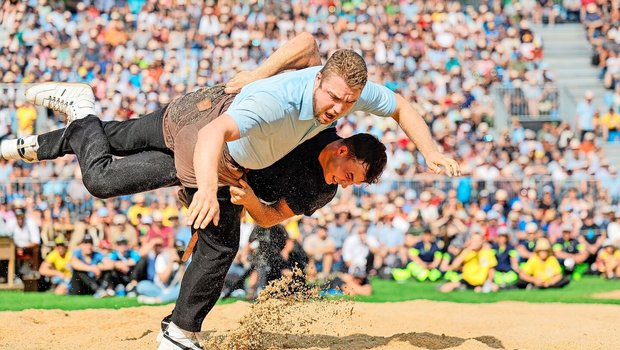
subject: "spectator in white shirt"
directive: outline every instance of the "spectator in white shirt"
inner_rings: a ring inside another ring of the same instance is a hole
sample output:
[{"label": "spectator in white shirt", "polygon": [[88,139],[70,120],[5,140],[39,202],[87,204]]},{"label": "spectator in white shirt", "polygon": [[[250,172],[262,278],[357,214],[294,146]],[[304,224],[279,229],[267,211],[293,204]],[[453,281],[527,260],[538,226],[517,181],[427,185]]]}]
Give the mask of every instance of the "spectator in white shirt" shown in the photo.
[{"label": "spectator in white shirt", "polygon": [[8,232],[12,233],[14,242],[16,247],[16,254],[18,262],[17,271],[23,271],[23,264],[28,262],[31,271],[38,271],[40,262],[40,249],[41,239],[39,227],[34,221],[25,216],[26,213],[24,208],[19,207],[14,209],[15,219],[8,222],[7,226]]},{"label": "spectator in white shirt", "polygon": [[[350,270],[355,267],[363,266],[366,267],[372,264],[372,260],[371,262],[372,255],[379,253],[380,244],[376,238],[367,234],[367,224],[366,223],[359,225],[356,234],[350,235],[344,242],[342,250],[344,263],[348,270]],[[376,268],[381,266],[375,266]]]}]

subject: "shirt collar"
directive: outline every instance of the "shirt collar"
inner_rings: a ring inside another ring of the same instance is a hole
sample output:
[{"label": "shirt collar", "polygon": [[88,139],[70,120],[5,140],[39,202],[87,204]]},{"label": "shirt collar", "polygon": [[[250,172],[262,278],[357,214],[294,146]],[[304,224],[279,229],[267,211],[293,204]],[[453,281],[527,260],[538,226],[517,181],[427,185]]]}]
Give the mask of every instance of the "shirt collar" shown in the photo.
[{"label": "shirt collar", "polygon": [[314,119],[313,100],[313,94],[314,86],[316,75],[314,75],[307,82],[303,95],[301,103],[299,120],[310,120]]}]

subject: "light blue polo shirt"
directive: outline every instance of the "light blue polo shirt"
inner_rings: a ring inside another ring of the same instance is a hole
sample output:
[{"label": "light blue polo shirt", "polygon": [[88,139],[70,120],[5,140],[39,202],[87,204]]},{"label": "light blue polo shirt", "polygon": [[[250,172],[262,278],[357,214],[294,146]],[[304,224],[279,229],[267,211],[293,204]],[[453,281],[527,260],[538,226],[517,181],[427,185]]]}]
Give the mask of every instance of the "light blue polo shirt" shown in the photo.
[{"label": "light blue polo shirt", "polygon": [[[285,73],[251,83],[241,90],[225,113],[234,119],[240,131],[240,139],[227,143],[232,158],[240,165],[248,169],[262,169],[271,165],[293,150],[296,146],[313,137],[331,125],[323,125],[314,119],[312,98],[315,78],[322,67],[318,66]],[[368,81],[358,101],[354,105],[351,111],[365,111],[379,116],[390,117],[396,109],[396,98],[394,93],[384,86]]]}]

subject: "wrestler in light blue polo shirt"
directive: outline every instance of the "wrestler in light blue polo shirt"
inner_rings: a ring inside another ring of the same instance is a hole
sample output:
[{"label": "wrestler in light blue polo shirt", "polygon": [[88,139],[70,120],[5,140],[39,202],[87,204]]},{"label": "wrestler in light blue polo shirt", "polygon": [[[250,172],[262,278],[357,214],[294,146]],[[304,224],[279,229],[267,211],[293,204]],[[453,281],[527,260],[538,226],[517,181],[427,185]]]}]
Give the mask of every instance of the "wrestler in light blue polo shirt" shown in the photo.
[{"label": "wrestler in light blue polo shirt", "polygon": [[[321,131],[328,128],[332,124],[322,124],[314,118],[313,103],[313,94],[315,79],[322,66],[317,66],[301,70],[288,72],[252,83],[244,87],[234,100],[226,112],[235,121],[240,132],[240,139],[227,143],[232,158],[240,165],[248,169],[263,169],[281,159],[298,145],[316,135]],[[384,86],[371,82],[367,82],[359,98],[350,111],[365,111],[379,116],[390,117],[396,109],[396,98],[394,93]]]}]

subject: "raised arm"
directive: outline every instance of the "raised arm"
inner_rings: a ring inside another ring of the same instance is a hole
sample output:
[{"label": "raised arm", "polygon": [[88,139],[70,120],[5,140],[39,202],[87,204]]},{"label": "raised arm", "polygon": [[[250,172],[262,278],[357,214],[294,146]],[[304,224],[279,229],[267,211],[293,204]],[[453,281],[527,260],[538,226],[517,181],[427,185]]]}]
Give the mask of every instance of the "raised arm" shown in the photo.
[{"label": "raised arm", "polygon": [[432,171],[438,174],[444,172],[450,176],[460,176],[461,172],[457,162],[439,152],[438,148],[433,139],[429,128],[422,117],[405,98],[396,93],[396,109],[391,117],[396,121],[406,134],[415,144],[424,157],[427,165]]},{"label": "raised arm", "polygon": [[290,40],[277,50],[255,70],[249,71],[243,71],[234,76],[227,84],[225,90],[226,93],[236,93],[240,91],[242,87],[256,80],[263,79],[277,74],[286,70],[296,70],[314,66],[321,65],[321,59],[318,47],[315,38],[309,33],[303,32]]}]

